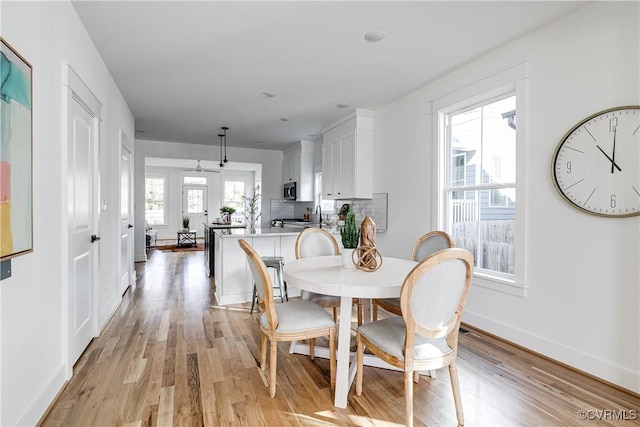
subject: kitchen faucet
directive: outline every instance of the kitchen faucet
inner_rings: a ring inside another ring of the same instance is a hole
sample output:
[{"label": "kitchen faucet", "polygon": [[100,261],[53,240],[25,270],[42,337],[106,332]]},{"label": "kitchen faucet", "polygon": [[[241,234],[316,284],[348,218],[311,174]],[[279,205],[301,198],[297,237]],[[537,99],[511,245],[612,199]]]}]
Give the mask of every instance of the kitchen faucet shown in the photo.
[{"label": "kitchen faucet", "polygon": [[319,212],[318,223],[320,228],[322,228],[322,210],[320,205],[317,205],[316,208],[315,213],[318,214]]}]

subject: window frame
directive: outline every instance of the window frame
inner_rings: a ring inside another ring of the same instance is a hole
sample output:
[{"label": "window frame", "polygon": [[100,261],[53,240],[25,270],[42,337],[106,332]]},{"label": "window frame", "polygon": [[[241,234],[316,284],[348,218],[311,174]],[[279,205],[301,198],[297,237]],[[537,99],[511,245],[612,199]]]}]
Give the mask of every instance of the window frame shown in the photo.
[{"label": "window frame", "polygon": [[168,208],[169,203],[168,184],[168,174],[156,173],[146,173],[145,176],[145,221],[147,220],[146,213],[146,204],[147,200],[146,193],[146,179],[161,179],[163,182],[163,193],[164,197],[163,200],[164,204],[163,211],[163,223],[149,223],[150,226],[155,226],[164,227],[168,226],[168,215],[169,217]]},{"label": "window frame", "polygon": [[[526,246],[527,241],[526,228],[526,184],[527,121],[527,95],[528,63],[523,61],[464,86],[432,101],[433,144],[434,154],[433,158],[434,182],[437,190],[434,194],[434,216],[437,229],[448,230],[449,218],[446,178],[452,174],[451,167],[447,162],[448,156],[448,148],[446,124],[446,116],[451,112],[474,107],[513,92],[516,97],[516,109],[518,117],[518,124],[516,128],[516,178],[515,187],[517,198],[515,213],[516,222],[515,227],[515,270],[513,275],[476,269],[472,281],[473,285],[517,296],[526,297],[528,287],[526,277]],[[509,189],[514,186],[509,184]]]}]

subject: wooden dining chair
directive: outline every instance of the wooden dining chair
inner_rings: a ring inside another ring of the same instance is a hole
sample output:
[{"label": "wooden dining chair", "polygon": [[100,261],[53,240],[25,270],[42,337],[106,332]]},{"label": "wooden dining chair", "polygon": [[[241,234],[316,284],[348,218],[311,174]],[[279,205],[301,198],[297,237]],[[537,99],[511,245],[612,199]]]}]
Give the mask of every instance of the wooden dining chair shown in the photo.
[{"label": "wooden dining chair", "polygon": [[457,373],[455,363],[457,355],[459,329],[462,315],[468,295],[473,271],[473,256],[468,250],[457,248],[450,248],[439,251],[423,260],[408,274],[403,283],[400,298],[402,317],[396,316],[365,324],[358,328],[357,337],[357,354],[356,395],[361,396],[363,387],[363,355],[365,347],[384,361],[404,371],[405,406],[406,410],[405,423],[408,427],[413,425],[413,381],[417,382],[419,371],[436,369],[447,366],[450,374],[458,425],[464,425],[464,419]]},{"label": "wooden dining chair", "polygon": [[[330,380],[331,388],[335,390],[336,346],[335,342],[337,329],[335,321],[331,317],[322,307],[310,301],[291,301],[281,304],[275,304],[273,298],[273,286],[271,282],[271,277],[264,262],[257,253],[244,239],[240,239],[239,244],[246,254],[256,287],[260,312],[261,346],[260,367],[264,372],[266,365],[267,339],[270,342],[270,357],[269,376],[270,396],[275,397],[276,389],[277,344],[280,341],[293,341],[328,336],[330,357]],[[313,353],[309,356],[313,359]]]},{"label": "wooden dining chair", "polygon": [[[410,258],[415,261],[420,261],[440,250],[454,247],[454,243],[450,235],[444,231],[436,230],[428,233],[420,237],[413,245]],[[373,309],[373,321],[377,320],[379,307],[389,312],[397,315],[401,315],[400,298],[387,298],[385,299],[375,299],[372,301]]]},{"label": "wooden dining chair", "polygon": [[[340,254],[340,248],[334,236],[324,229],[320,228],[306,228],[299,234],[295,244],[295,255],[296,259],[318,256],[331,256]],[[340,307],[340,297],[319,294],[310,292],[308,296],[309,300],[314,302],[323,307],[332,309],[334,320],[337,320],[337,308]],[[362,307],[362,302],[357,298],[353,298],[353,304],[357,306],[357,317],[358,325],[361,325],[363,320]]]}]

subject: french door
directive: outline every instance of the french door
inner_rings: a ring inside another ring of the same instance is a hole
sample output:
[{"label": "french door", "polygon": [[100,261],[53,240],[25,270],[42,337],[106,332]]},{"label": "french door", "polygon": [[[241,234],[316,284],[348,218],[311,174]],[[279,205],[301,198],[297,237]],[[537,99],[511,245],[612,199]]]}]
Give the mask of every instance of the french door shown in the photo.
[{"label": "french door", "polygon": [[190,218],[189,227],[192,230],[196,230],[196,236],[200,237],[204,237],[204,230],[203,223],[208,223],[208,203],[207,199],[208,187],[201,185],[184,185],[182,189],[182,217],[187,216]]}]

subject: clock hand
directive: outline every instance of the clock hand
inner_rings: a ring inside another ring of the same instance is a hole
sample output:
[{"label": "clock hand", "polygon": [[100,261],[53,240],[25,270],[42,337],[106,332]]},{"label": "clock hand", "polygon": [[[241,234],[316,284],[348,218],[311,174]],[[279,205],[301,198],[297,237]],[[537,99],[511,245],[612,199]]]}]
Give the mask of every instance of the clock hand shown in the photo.
[{"label": "clock hand", "polygon": [[611,168],[611,172],[612,174],[614,173],[615,159],[615,155],[616,139],[617,129],[616,131],[614,127],[613,149],[612,154],[611,164],[612,163]]},{"label": "clock hand", "polygon": [[608,156],[602,149],[599,145],[596,145],[597,147],[602,153],[612,164],[612,169],[613,167],[617,168],[621,173],[621,169],[613,160],[613,159]]}]

